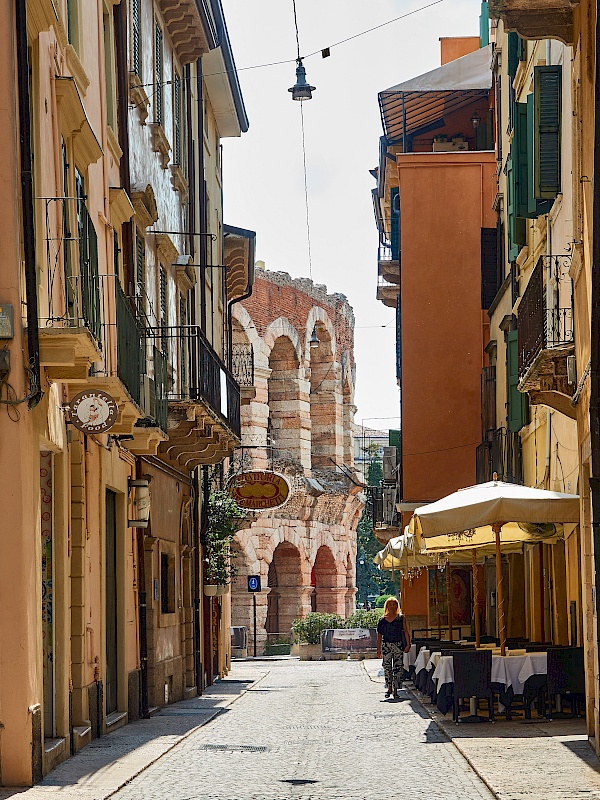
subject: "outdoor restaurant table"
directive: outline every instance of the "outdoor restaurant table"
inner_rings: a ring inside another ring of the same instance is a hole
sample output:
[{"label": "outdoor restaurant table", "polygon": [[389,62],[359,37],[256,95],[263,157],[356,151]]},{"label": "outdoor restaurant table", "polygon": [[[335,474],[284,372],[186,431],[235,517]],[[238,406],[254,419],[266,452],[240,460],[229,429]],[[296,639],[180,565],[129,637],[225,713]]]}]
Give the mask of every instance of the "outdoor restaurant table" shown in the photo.
[{"label": "outdoor restaurant table", "polygon": [[417,657],[416,658],[414,668],[415,666],[415,687],[423,693],[426,687],[426,682],[428,674],[426,670],[430,655],[430,650],[425,648],[421,648]]},{"label": "outdoor restaurant table", "polygon": [[[492,656],[491,682],[496,685],[496,689],[499,693],[500,704],[510,708],[514,695],[520,695],[526,692],[526,682],[535,675],[545,675],[547,671],[547,653],[530,653],[521,656]],[[441,713],[447,713],[451,706],[452,701],[454,678],[453,656],[440,656],[431,677],[437,692],[437,705]]]},{"label": "outdoor restaurant table", "polygon": [[409,672],[411,667],[415,665],[416,659],[416,645],[412,643],[409,652],[403,654],[403,666],[406,671]]}]

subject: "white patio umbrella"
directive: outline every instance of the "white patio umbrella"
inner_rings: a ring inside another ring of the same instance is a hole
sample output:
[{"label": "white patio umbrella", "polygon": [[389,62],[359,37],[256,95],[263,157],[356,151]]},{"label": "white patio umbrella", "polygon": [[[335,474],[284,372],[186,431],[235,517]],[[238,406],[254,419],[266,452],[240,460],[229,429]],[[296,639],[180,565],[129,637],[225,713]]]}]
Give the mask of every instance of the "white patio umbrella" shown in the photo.
[{"label": "white patio umbrella", "polygon": [[440,500],[417,509],[408,528],[421,542],[435,541],[435,537],[448,537],[447,541],[476,548],[481,544],[488,544],[491,530],[495,541],[499,636],[503,656],[506,648],[506,635],[501,560],[502,542],[527,542],[548,540],[556,536],[558,523],[579,523],[579,496],[548,491],[494,480],[490,482],[459,490]]}]

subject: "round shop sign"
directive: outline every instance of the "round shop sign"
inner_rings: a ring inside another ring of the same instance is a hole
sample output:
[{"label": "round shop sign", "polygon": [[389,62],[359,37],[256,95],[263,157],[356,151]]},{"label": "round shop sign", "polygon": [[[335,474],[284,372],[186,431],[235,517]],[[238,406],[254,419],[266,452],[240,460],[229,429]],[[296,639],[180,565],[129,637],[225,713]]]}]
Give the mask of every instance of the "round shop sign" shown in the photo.
[{"label": "round shop sign", "polygon": [[242,473],[234,478],[229,485],[229,493],[239,507],[252,510],[264,510],[276,508],[287,501],[290,491],[290,485],[283,475],[274,472],[264,471],[253,471]]},{"label": "round shop sign", "polygon": [[104,433],[111,429],[118,417],[118,406],[115,400],[106,392],[99,390],[82,391],[74,397],[70,405],[70,419],[74,426],[85,433]]}]

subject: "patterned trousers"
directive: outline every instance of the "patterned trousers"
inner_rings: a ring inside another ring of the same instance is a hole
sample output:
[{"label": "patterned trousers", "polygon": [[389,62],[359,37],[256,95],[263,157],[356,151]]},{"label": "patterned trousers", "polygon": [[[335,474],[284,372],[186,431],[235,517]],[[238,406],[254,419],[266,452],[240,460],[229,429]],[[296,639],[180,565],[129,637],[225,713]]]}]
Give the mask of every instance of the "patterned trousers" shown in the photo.
[{"label": "patterned trousers", "polygon": [[401,684],[403,675],[403,650],[400,643],[383,641],[382,646],[383,666],[386,684],[389,691],[397,692],[401,688]]}]

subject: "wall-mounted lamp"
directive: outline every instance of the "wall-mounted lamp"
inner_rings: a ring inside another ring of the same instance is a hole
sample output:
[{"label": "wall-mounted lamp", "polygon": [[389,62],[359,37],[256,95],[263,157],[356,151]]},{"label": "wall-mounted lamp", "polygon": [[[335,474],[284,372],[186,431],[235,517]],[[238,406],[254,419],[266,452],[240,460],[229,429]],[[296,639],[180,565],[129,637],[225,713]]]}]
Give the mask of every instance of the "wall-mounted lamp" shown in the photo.
[{"label": "wall-mounted lamp", "polygon": [[481,121],[481,117],[476,110],[470,119],[470,121],[474,129],[477,130],[480,125]]},{"label": "wall-mounted lamp", "polygon": [[134,489],[134,496],[133,503],[135,519],[128,519],[128,527],[141,528],[147,528],[150,515],[150,492],[149,488],[150,480],[147,478],[136,479],[128,478],[128,489],[130,494]]},{"label": "wall-mounted lamp", "polygon": [[316,326],[314,326],[312,334],[310,339],[309,344],[311,348],[316,348],[319,346],[320,342],[319,338],[318,338]]}]

